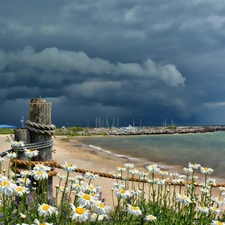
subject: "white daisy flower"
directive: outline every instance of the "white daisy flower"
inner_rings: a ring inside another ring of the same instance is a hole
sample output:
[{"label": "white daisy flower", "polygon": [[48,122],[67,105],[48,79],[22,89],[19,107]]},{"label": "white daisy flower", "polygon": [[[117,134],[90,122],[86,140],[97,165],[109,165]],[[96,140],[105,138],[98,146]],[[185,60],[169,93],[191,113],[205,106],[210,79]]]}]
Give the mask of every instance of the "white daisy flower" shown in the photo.
[{"label": "white daisy flower", "polygon": [[85,193],[79,193],[78,195],[79,199],[78,197],[78,203],[81,205],[89,207],[93,204],[94,201],[93,196]]},{"label": "white daisy flower", "polygon": [[48,173],[44,171],[32,171],[32,174],[35,180],[43,180],[48,179]]},{"label": "white daisy flower", "polygon": [[59,189],[60,192],[65,192],[63,191],[68,192],[68,187],[64,187],[60,186]]},{"label": "white daisy flower", "polygon": [[160,169],[157,164],[153,164],[151,165],[147,165],[146,167],[149,172],[154,173],[161,171],[160,170]]},{"label": "white daisy flower", "polygon": [[38,165],[37,163],[33,169],[35,171],[45,171],[46,172],[51,170],[51,167],[46,166],[42,164],[38,163]]},{"label": "white daisy flower", "polygon": [[25,148],[24,151],[25,156],[29,158],[31,158],[36,156],[40,153],[39,152],[38,150],[28,149]]},{"label": "white daisy flower", "polygon": [[43,205],[39,205],[38,210],[39,215],[41,216],[43,215],[44,217],[53,215],[54,214],[58,214],[57,209],[54,207],[47,204],[41,204]]},{"label": "white daisy flower", "polygon": [[0,157],[0,163],[3,163],[4,162],[4,158],[2,157]]},{"label": "white daisy flower", "polygon": [[124,167],[127,168],[131,169],[134,168],[134,164],[130,163],[124,163]]},{"label": "white daisy flower", "polygon": [[129,173],[132,175],[136,175],[139,174],[139,170],[135,169],[131,169],[130,171],[129,169]]},{"label": "white daisy flower", "polygon": [[85,176],[87,179],[92,179],[90,180],[94,179],[92,180],[97,180],[98,176],[99,178],[98,174],[94,174],[89,172],[87,172],[86,171]]},{"label": "white daisy flower", "polygon": [[7,196],[11,196],[13,195],[15,190],[16,184],[14,183],[10,180],[9,180],[5,177],[3,177],[0,182],[0,193]]},{"label": "white daisy flower", "polygon": [[18,148],[26,146],[25,145],[23,141],[12,141],[11,144],[12,149],[13,148]]},{"label": "white daisy flower", "polygon": [[21,186],[16,186],[15,191],[16,195],[21,197],[22,196],[25,194],[28,194],[29,192],[28,188]]},{"label": "white daisy flower", "polygon": [[197,208],[200,212],[204,213],[208,213],[209,212],[209,208],[204,206],[198,206]]},{"label": "white daisy flower", "polygon": [[194,170],[198,169],[202,166],[199,164],[195,164],[197,163],[193,164],[189,162],[189,163],[188,167],[193,169]]},{"label": "white daisy flower", "polygon": [[17,156],[16,152],[7,152],[7,153],[6,157],[11,159],[16,158],[17,158]]},{"label": "white daisy flower", "polygon": [[212,199],[216,204],[220,206],[224,205],[225,200],[218,197],[213,197]]},{"label": "white daisy flower", "polygon": [[100,221],[101,221],[108,216],[104,215],[101,215],[94,213],[92,215],[91,213],[90,220],[90,221],[95,222],[96,222],[97,218],[99,222]]},{"label": "white daisy flower", "polygon": [[27,170],[22,170],[20,173],[21,177],[24,177],[22,178],[27,177],[32,174],[31,173],[31,172]]},{"label": "white daisy flower", "polygon": [[212,168],[204,167],[200,167],[200,169],[201,173],[206,174],[212,174],[214,170]]},{"label": "white daisy flower", "polygon": [[76,221],[81,223],[82,222],[86,222],[84,221],[88,220],[89,216],[89,210],[85,209],[84,206],[75,207],[73,204],[70,204],[72,210],[71,215],[73,222],[74,220]]},{"label": "white daisy flower", "polygon": [[216,214],[222,213],[221,212],[221,210],[219,208],[215,207],[210,207],[210,209],[209,207],[210,211]]},{"label": "white daisy flower", "polygon": [[168,175],[168,171],[162,170],[161,171],[160,169],[159,174],[163,176],[167,176]]},{"label": "white daisy flower", "polygon": [[126,199],[130,197],[131,195],[131,194],[128,190],[122,189],[117,189],[116,194],[117,197],[122,197],[120,198]]},{"label": "white daisy flower", "polygon": [[118,166],[120,167],[117,167],[117,171],[119,172],[123,172],[127,170],[126,169],[125,167]]},{"label": "white daisy flower", "polygon": [[144,218],[148,221],[156,221],[157,218],[155,216],[151,215],[148,215]]},{"label": "white daisy flower", "polygon": [[138,206],[134,206],[129,204],[127,204],[127,210],[129,214],[136,216],[142,215],[142,212]]},{"label": "white daisy flower", "polygon": [[178,202],[185,203],[183,204],[188,205],[190,202],[191,204],[191,199],[185,195],[183,194],[176,194],[176,198]]},{"label": "white daisy flower", "polygon": [[59,180],[62,180],[66,178],[66,175],[61,175],[58,173],[57,172],[57,176]]},{"label": "white daisy flower", "polygon": [[221,222],[217,220],[213,220],[211,224],[212,225],[225,225],[225,223],[223,222]]},{"label": "white daisy flower", "polygon": [[190,174],[194,171],[193,170],[192,168],[188,168],[184,167],[183,170],[186,174]]},{"label": "white daisy flower", "polygon": [[66,162],[64,162],[66,163],[61,165],[64,171],[70,172],[74,172],[76,169],[77,168],[76,165],[69,164]]},{"label": "white daisy flower", "polygon": [[35,219],[34,222],[35,225],[53,225],[53,223],[41,222],[37,219]]},{"label": "white daisy flower", "polygon": [[20,185],[27,186],[31,183],[30,179],[26,177],[21,177],[23,178],[18,178],[17,181]]},{"label": "white daisy flower", "polygon": [[93,208],[95,213],[99,215],[107,214],[110,210],[112,208],[109,206],[105,206],[105,204],[103,202],[99,201],[98,201],[94,204]]},{"label": "white daisy flower", "polygon": [[131,194],[134,196],[138,196],[141,195],[142,191],[138,189],[136,190],[131,190]]}]

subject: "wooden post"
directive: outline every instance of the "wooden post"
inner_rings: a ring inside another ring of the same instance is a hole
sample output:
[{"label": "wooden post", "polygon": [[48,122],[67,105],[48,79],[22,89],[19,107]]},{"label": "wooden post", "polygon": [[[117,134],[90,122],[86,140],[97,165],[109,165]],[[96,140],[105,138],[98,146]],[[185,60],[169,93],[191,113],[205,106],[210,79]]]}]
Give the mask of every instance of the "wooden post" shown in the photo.
[{"label": "wooden post", "polygon": [[[43,98],[34,98],[30,100],[30,104],[29,119],[30,121],[38,124],[47,125],[51,125],[51,111],[52,105]],[[38,156],[34,157],[33,161],[51,161],[52,159],[52,147],[48,148],[41,149]],[[44,142],[50,140],[52,140],[52,136],[47,134],[43,134],[30,131],[30,135],[31,143]],[[48,182],[48,193],[51,198],[53,193],[52,184],[52,177],[49,177]]]},{"label": "wooden post", "polygon": [[[29,122],[30,122],[39,126],[52,125],[51,122],[51,111],[52,105],[44,99],[42,98],[32,98],[30,101]],[[27,128],[18,129],[14,129],[15,141],[22,141],[26,144],[39,143],[39,144],[47,141],[51,141],[52,139],[52,135],[48,133],[44,132],[40,132],[35,129],[31,129],[28,125]],[[49,147],[45,147],[40,149],[39,151],[39,155],[35,157],[32,158],[32,161],[43,161],[43,162],[52,160],[52,146],[50,143]],[[51,197],[53,196],[52,177],[48,177],[48,196]],[[23,152],[18,151],[18,159],[27,160]],[[26,165],[21,168],[27,169]]]}]

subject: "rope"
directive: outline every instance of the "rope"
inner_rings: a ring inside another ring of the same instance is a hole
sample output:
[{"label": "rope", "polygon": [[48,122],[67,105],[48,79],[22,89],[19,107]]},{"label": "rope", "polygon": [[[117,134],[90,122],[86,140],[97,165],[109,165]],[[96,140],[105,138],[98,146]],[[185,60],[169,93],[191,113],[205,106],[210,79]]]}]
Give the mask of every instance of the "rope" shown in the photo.
[{"label": "rope", "polygon": [[[84,173],[88,172],[99,175],[100,177],[104,177],[106,178],[122,180],[126,179],[128,181],[140,182],[149,183],[148,181],[139,179],[140,178],[135,178],[131,177],[127,178],[117,177],[115,175],[107,173],[100,172],[89,170],[79,168],[75,168],[77,169],[74,172],[85,174]],[[52,167],[53,169],[55,168],[62,169],[62,166],[55,161],[53,160],[51,161],[44,161],[46,162],[40,161],[31,161],[30,164],[33,168],[36,164],[42,164],[46,166]],[[29,162],[25,160],[11,159],[11,162],[14,164],[26,166],[30,165],[29,164]],[[175,184],[170,181],[166,181],[166,184],[170,186],[184,186],[188,184],[191,185],[191,183],[185,183],[183,182]],[[14,167],[16,166],[11,166],[11,169],[15,172],[20,173],[21,171],[21,169],[17,168]],[[57,174],[57,172],[55,171],[51,171],[47,174],[50,176],[56,176]],[[217,184],[215,185],[211,184],[211,187],[225,187],[225,184]],[[198,183],[194,183],[194,186],[197,187],[202,187],[202,185]]]},{"label": "rope", "polygon": [[[23,145],[25,146],[15,147],[17,146],[12,146],[12,150],[15,151],[24,151],[25,148],[28,149],[38,150],[51,147],[53,146],[53,140],[51,139],[52,140],[48,140],[44,142],[31,143],[25,144]],[[9,149],[8,151],[10,151]]]},{"label": "rope", "polygon": [[45,125],[33,122],[32,122],[29,120],[27,120],[26,123],[26,128],[30,130],[32,132],[39,133],[45,135],[46,135],[46,134],[50,136],[53,135],[54,135],[55,131],[55,125],[51,124],[52,125]]}]

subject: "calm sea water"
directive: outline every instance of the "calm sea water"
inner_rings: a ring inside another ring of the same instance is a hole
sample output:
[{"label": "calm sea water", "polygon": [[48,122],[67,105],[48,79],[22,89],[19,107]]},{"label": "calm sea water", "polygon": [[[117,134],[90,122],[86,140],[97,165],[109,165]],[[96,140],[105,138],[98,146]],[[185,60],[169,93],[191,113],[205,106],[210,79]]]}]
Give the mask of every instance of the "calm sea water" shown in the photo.
[{"label": "calm sea water", "polygon": [[160,162],[170,165],[179,165],[187,167],[189,162],[194,163],[198,163],[205,167],[210,167],[214,169],[213,175],[218,177],[225,178],[225,132],[214,132],[216,133],[193,134],[183,134],[144,136],[118,136],[90,137],[80,138],[79,141],[87,145],[92,145],[100,147],[101,149],[108,150],[114,153],[142,159],[157,163]]}]

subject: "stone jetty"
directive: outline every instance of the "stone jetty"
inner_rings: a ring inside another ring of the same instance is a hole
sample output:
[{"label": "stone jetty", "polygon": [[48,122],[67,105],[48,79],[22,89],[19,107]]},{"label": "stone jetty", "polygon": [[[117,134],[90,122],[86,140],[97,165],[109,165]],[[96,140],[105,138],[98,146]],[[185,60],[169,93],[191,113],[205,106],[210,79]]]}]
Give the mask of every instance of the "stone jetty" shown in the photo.
[{"label": "stone jetty", "polygon": [[198,133],[203,133],[210,132],[225,131],[225,126],[183,126],[177,127],[173,126],[169,127],[135,127],[130,126],[126,127],[122,127],[118,128],[114,127],[110,128],[89,128],[84,130],[86,131],[78,132],[82,135],[133,135],[150,135],[169,134],[177,134]]}]

